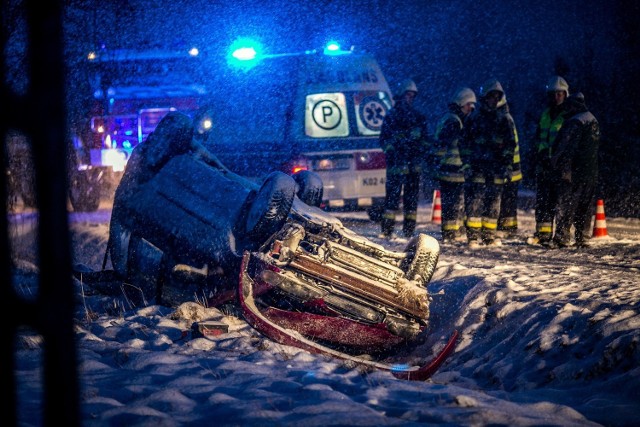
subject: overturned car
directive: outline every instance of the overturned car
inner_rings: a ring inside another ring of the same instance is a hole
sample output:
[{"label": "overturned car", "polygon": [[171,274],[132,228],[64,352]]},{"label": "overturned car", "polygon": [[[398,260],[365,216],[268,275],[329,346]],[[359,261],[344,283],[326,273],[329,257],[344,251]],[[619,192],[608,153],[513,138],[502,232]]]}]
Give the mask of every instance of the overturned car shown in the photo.
[{"label": "overturned car", "polygon": [[[251,181],[230,171],[193,136],[191,119],[179,113],[171,113],[162,120],[152,135],[134,151],[115,195],[107,251],[117,278],[139,290],[137,298],[172,304],[197,299],[211,306],[232,303],[238,304],[246,320],[258,330],[276,341],[365,363],[384,369],[386,365],[361,360],[350,355],[364,352],[375,353],[415,341],[428,326],[430,297],[426,287],[435,269],[439,254],[439,246],[436,240],[424,234],[415,235],[403,252],[390,251],[345,227],[339,220],[318,207],[322,199],[322,181],[312,172],[304,171],[293,176],[273,171],[261,184]],[[425,367],[401,371],[397,376],[415,379],[425,378]],[[433,363],[439,364],[452,350],[455,341],[454,336]]]}]

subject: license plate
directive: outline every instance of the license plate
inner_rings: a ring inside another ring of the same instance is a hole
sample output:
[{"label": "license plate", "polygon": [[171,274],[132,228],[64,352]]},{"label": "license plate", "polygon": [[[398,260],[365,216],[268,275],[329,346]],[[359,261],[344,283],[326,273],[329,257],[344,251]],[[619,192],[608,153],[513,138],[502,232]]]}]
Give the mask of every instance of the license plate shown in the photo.
[{"label": "license plate", "polygon": [[385,178],[373,177],[369,177],[365,178],[362,178],[362,185],[365,187],[369,187],[373,186],[384,185],[385,181]]}]

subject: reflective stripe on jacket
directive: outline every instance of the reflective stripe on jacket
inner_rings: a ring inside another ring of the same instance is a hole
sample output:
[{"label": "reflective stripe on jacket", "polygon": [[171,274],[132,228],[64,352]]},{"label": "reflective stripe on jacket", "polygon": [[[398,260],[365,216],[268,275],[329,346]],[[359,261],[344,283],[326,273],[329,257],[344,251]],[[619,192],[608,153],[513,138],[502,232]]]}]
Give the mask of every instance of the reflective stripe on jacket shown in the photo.
[{"label": "reflective stripe on jacket", "polygon": [[435,136],[438,147],[436,154],[439,155],[439,171],[436,177],[442,181],[463,183],[465,181],[463,169],[463,163],[460,151],[459,141],[463,127],[462,119],[455,113],[449,111],[440,121],[436,130]]},{"label": "reflective stripe on jacket", "polygon": [[514,153],[513,168],[511,174],[511,182],[516,182],[522,180],[523,178],[521,167],[521,163],[519,142],[518,133],[514,124],[514,130],[515,146]]},{"label": "reflective stripe on jacket", "polygon": [[506,175],[512,171],[514,161],[516,144],[516,135],[515,124],[512,117],[507,109],[492,110],[481,101],[479,106],[466,120],[460,144],[463,162],[470,165],[473,175],[472,182],[485,182],[489,180],[496,184],[504,184]]}]

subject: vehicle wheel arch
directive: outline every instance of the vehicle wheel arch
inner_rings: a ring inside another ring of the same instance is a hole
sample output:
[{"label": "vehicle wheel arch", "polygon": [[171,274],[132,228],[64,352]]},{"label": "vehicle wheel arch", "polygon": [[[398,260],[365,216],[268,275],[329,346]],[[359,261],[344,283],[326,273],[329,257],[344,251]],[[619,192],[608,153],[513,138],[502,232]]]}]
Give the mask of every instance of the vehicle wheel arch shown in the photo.
[{"label": "vehicle wheel arch", "polygon": [[241,242],[241,248],[250,249],[257,247],[266,241],[269,237],[283,226],[291,210],[296,190],[296,182],[292,177],[282,172],[276,171],[266,177],[260,189],[251,191],[246,199],[234,228],[234,232]]}]

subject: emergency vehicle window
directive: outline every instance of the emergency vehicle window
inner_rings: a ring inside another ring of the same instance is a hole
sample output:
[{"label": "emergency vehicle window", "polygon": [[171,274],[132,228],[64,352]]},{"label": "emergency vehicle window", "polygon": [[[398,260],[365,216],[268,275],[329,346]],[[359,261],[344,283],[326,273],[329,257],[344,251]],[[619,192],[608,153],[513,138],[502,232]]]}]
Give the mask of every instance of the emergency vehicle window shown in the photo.
[{"label": "emergency vehicle window", "polygon": [[391,100],[387,92],[357,92],[353,94],[353,98],[358,132],[359,135],[379,135],[385,115],[392,106]]},{"label": "emergency vehicle window", "polygon": [[349,132],[349,127],[346,104],[346,99],[344,93],[321,93],[306,96],[305,117],[305,132],[307,136],[316,138],[339,137],[348,136]]}]

